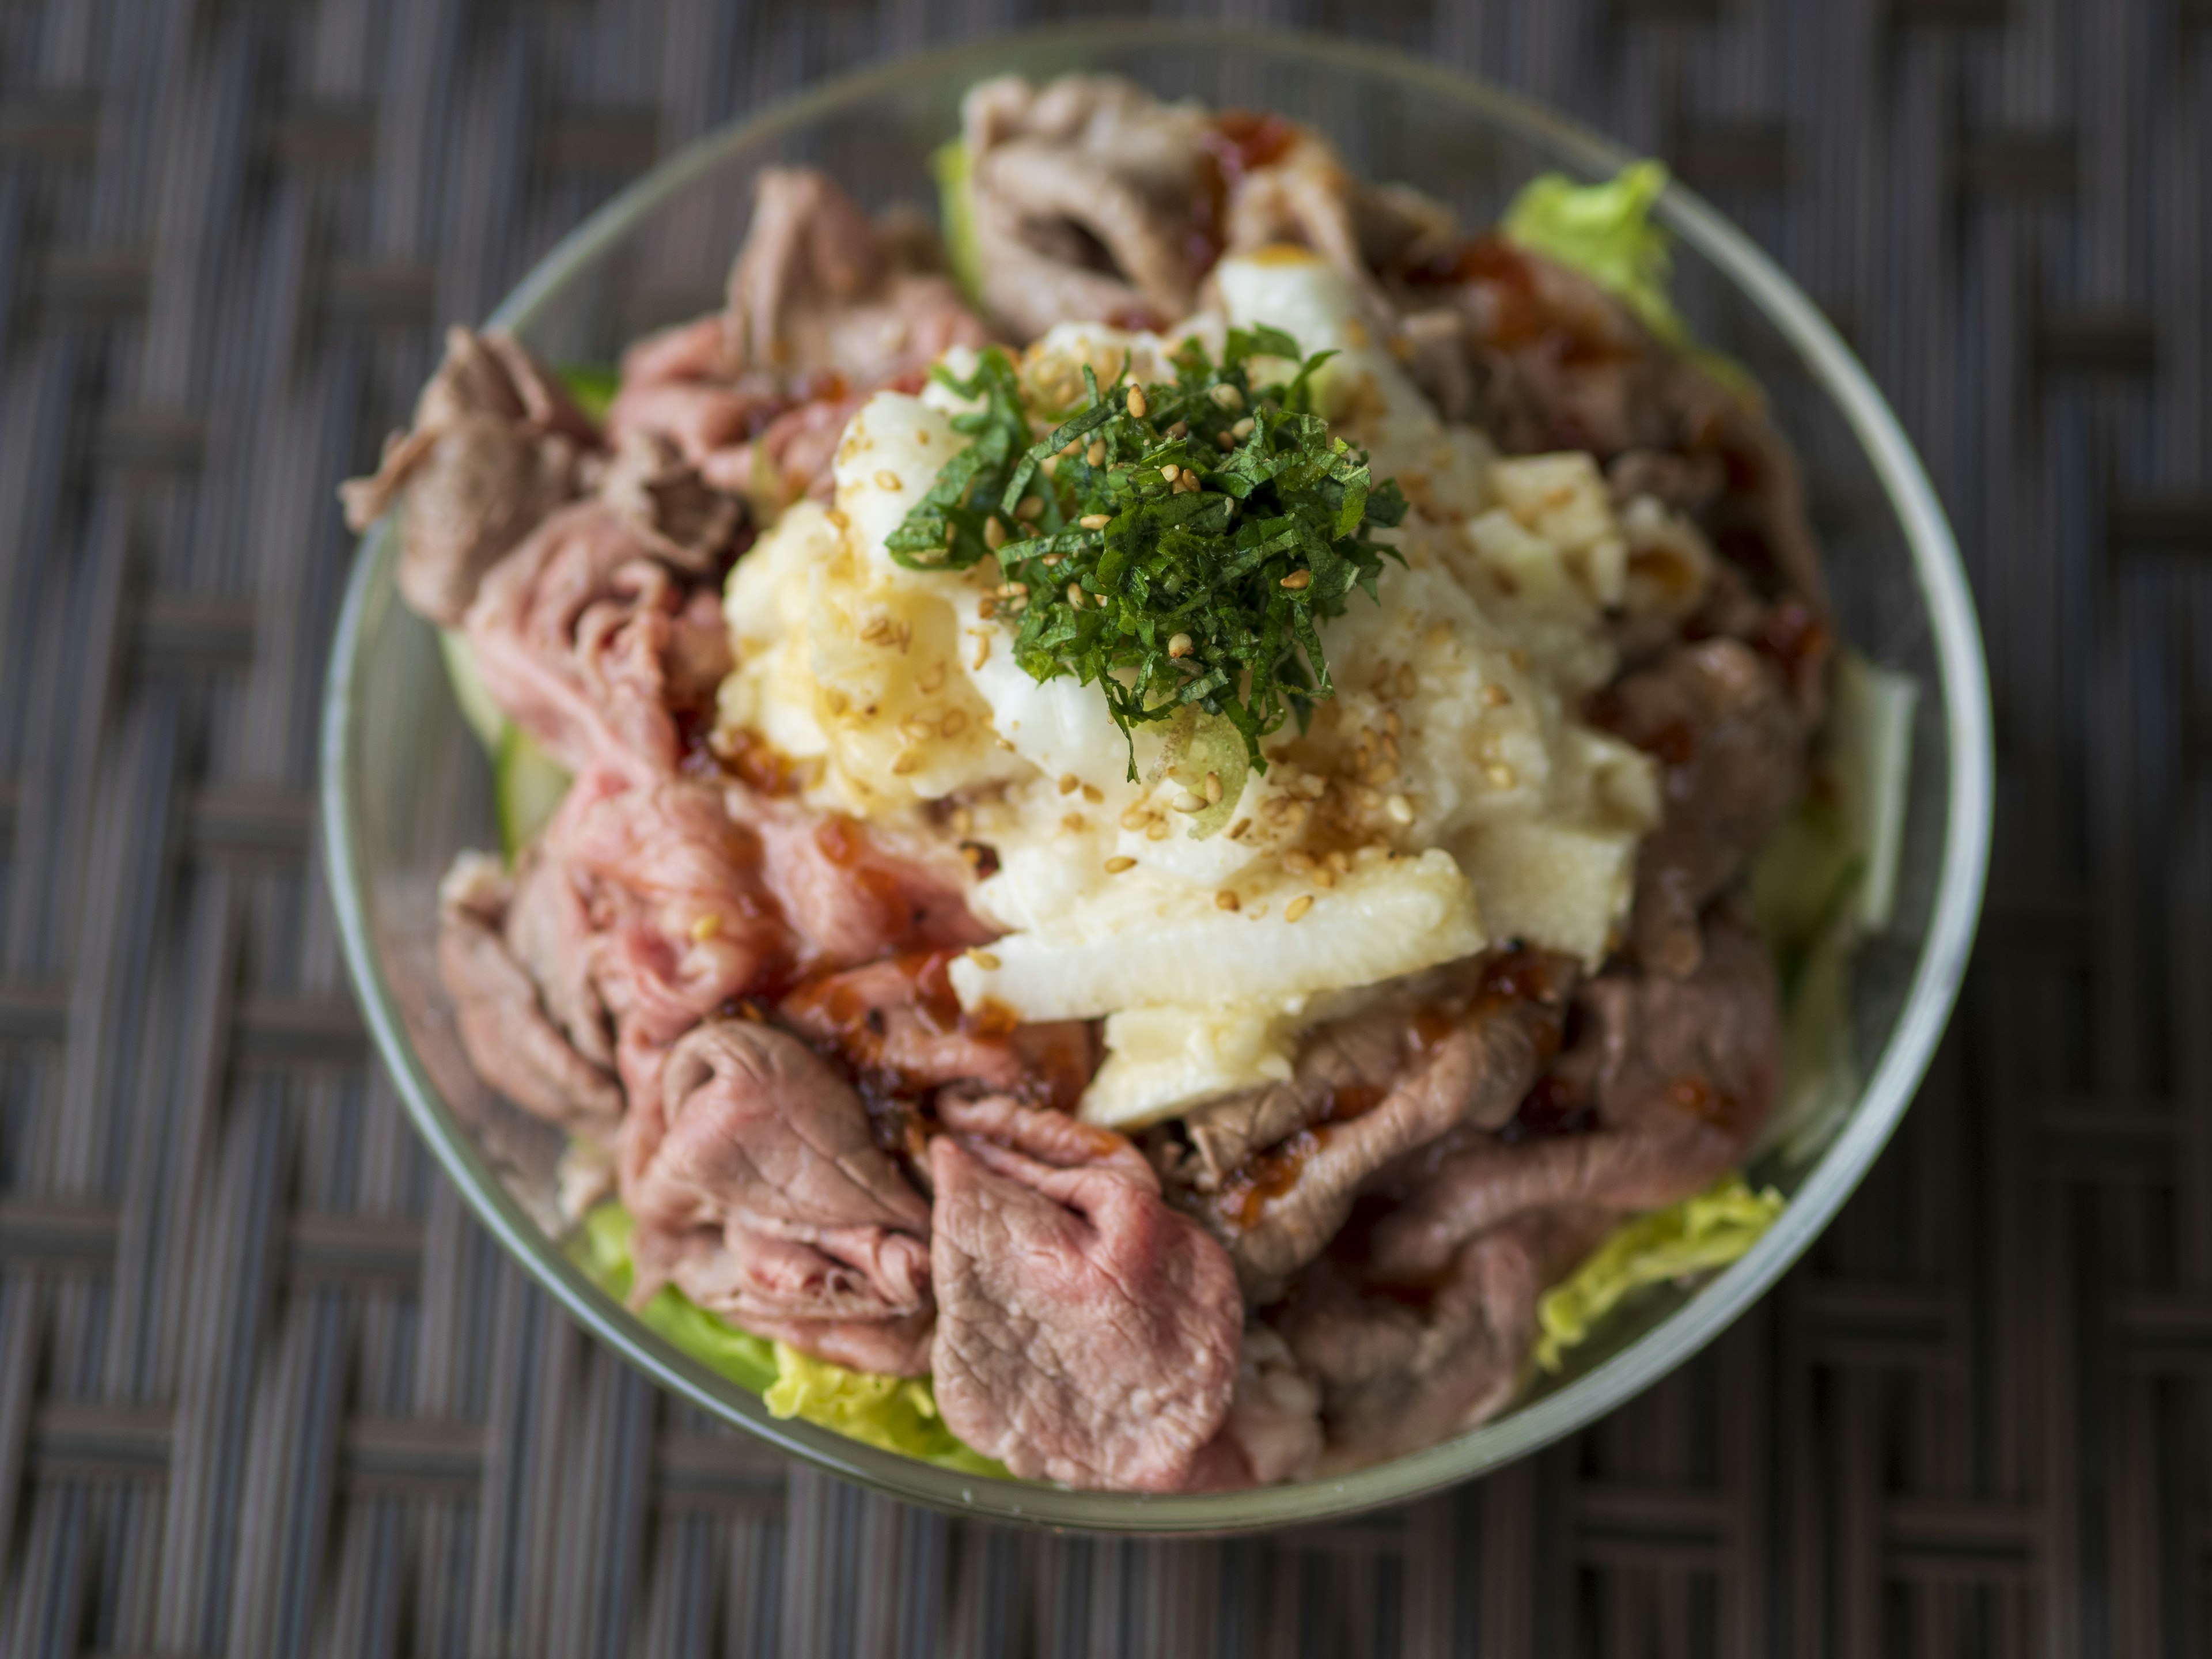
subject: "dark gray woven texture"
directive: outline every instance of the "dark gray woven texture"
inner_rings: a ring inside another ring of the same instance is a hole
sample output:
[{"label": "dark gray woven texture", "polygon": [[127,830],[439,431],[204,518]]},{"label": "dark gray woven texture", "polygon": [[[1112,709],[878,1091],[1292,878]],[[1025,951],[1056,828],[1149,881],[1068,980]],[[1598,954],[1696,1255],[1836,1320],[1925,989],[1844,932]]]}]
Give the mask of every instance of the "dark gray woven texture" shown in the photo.
[{"label": "dark gray woven texture", "polygon": [[1960,1016],[1906,1129],[1810,1261],[1702,1361],[1589,1433],[1474,1488],[1330,1530],[1215,1546],[1043,1540],[948,1523],[813,1476],[676,1407],[571,1328],[467,1219],[371,1060],[337,960],[311,803],[319,675],[349,550],[331,492],[402,413],[445,319],[478,317],[565,228],[658,155],[760,100],[860,59],[1054,14],[1018,1],[9,0],[0,12],[0,1654],[771,1654],[2185,1655],[2212,1648],[2212,3],[2167,0],[1231,0],[1239,18],[1373,32],[1533,92],[1674,161],[1772,250],[1845,326],[1923,449],[1959,526],[1990,635],[2001,746],[2000,842],[1990,918]]}]

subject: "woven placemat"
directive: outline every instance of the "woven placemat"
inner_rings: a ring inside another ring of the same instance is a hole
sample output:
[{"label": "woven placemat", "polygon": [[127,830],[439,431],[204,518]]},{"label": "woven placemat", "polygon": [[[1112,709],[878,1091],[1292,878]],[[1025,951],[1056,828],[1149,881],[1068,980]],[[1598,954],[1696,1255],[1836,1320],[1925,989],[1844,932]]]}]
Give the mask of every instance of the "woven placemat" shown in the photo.
[{"label": "woven placemat", "polygon": [[478,317],[565,228],[660,154],[805,79],[926,42],[1090,8],[964,0],[10,0],[0,9],[0,1651],[10,1656],[418,1655],[2188,1655],[2212,1650],[2212,3],[2191,0],[1231,0],[1224,14],[1379,35],[1523,88],[1670,159],[1775,252],[1850,333],[1919,444],[1956,519],[1989,631],[2001,746],[2000,842],[1989,919],[1963,1006],[1916,1111],[1867,1186],[1785,1285],[1695,1364],[1574,1441],[1448,1497],[1328,1529],[1217,1545],[1055,1540],[946,1522],[820,1478],[678,1406],[576,1332],[468,1220],[375,1066],[337,964],[312,804],[319,676],[349,550],[331,490],[402,415],[446,319]]}]

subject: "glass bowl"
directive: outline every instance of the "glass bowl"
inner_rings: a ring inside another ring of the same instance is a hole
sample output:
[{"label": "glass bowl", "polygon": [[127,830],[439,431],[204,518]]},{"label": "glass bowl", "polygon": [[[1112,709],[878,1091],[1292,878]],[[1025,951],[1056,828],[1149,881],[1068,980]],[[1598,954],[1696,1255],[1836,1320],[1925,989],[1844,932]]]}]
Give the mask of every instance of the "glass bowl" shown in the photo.
[{"label": "glass bowl", "polygon": [[[563,1254],[553,1191],[557,1135],[489,1093],[463,1058],[435,966],[436,881],[459,848],[494,844],[487,765],[448,691],[433,629],[397,601],[392,539],[374,530],[359,550],[330,661],[321,783],[329,872],[350,972],[379,1048],[422,1133],[489,1230],[579,1321],[666,1387],[799,1456],[893,1496],[958,1513],[1046,1527],[1157,1533],[1223,1532],[1304,1522],[1412,1498],[1519,1458],[1601,1415],[1681,1364],[1762,1293],[1829,1222],[1894,1129],[1929,1060],[1965,969],[1983,888],[1990,826],[1991,754],[1984,659],[1968,590],[1943,513],[1892,412],[1822,315],[1765,255],[1705,203],[1675,185],[1656,210],[1677,239],[1677,297],[1703,338],[1753,367],[1804,461],[1844,635],[1865,653],[1920,683],[1894,922],[1856,956],[1850,1000],[1858,1089],[1854,1107],[1809,1158],[1753,1170],[1790,1194],[1783,1217],[1747,1255],[1697,1288],[1650,1294],[1571,1356],[1567,1370],[1499,1418],[1423,1451],[1340,1479],[1223,1494],[1166,1497],[1071,1491],[953,1473],[769,1413],[762,1401],[668,1344],[596,1287]],[[987,75],[1108,69],[1164,94],[1282,111],[1321,126],[1368,176],[1417,185],[1480,225],[1540,170],[1601,178],[1632,158],[1616,146],[1529,101],[1392,52],[1319,38],[1152,22],[1016,34],[904,59],[804,92],[677,155],[605,206],[533,270],[491,318],[554,361],[605,362],[643,329],[714,307],[762,165],[801,161],[825,167],[872,206],[933,204],[929,153],[955,131],[960,93]]]}]

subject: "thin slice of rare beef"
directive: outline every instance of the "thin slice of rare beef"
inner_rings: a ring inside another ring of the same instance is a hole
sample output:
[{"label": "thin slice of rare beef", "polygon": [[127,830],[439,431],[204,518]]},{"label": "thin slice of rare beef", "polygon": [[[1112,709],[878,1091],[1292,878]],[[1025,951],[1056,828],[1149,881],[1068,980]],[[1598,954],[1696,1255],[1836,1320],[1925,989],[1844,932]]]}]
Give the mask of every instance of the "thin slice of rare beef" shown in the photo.
[{"label": "thin slice of rare beef", "polygon": [[613,1134],[622,1117],[624,1099],[602,1036],[599,1053],[589,1054],[564,1026],[562,1012],[514,945],[515,890],[496,856],[464,852],[441,884],[440,970],[456,1005],[459,1035],[478,1074],[516,1104],[577,1134],[604,1140]]},{"label": "thin slice of rare beef", "polygon": [[1215,1438],[1204,1448],[1185,1486],[1194,1491],[1235,1490],[1311,1478],[1325,1449],[1319,1388],[1275,1330],[1266,1324],[1248,1324],[1243,1334],[1236,1383],[1228,1419]]},{"label": "thin slice of rare beef", "polygon": [[1629,675],[1591,698],[1587,711],[1594,721],[1654,756],[1661,763],[1662,822],[1641,844],[1630,933],[1639,961],[1656,972],[1680,977],[1696,972],[1700,955],[1699,914],[1711,899],[1730,884],[1793,810],[1805,787],[1809,729],[1775,660],[1737,640],[1720,638],[1680,647],[1650,668]]},{"label": "thin slice of rare beef", "polygon": [[1543,1291],[1599,1241],[1614,1219],[1601,1211],[1562,1207],[1523,1217],[1465,1243],[1417,1284],[1377,1282],[1352,1252],[1333,1252],[1301,1275],[1284,1304],[1267,1316],[1319,1392],[1328,1444],[1316,1472],[1325,1476],[1369,1465],[1432,1443],[1492,1415],[1513,1397],[1535,1331],[1535,1306]]},{"label": "thin slice of rare beef", "polygon": [[941,844],[913,839],[902,842],[849,817],[817,811],[732,782],[726,790],[726,803],[732,819],[748,824],[762,843],[763,879],[798,939],[802,974],[846,969],[899,951],[962,949],[986,943],[994,934],[972,917],[966,899],[974,880],[966,863]]},{"label": "thin slice of rare beef", "polygon": [[696,1025],[670,1048],[655,1100],[640,1099],[623,1126],[618,1164],[622,1194],[636,1221],[632,1249],[640,1272],[634,1294],[643,1298],[671,1279],[695,1300],[750,1328],[750,1320],[883,1322],[921,1314],[929,1304],[928,1206],[872,1140],[860,1098],[796,1037],[758,1021],[717,1017]]},{"label": "thin slice of rare beef", "polygon": [[1218,1243],[1163,1202],[1152,1169],[1126,1139],[1063,1115],[989,1097],[939,1102],[945,1131],[930,1144],[934,1193],[932,1267],[939,1315],[932,1358],[937,1399],[946,1425],[971,1447],[1003,1461],[1015,1474],[1095,1488],[1170,1492],[1186,1486],[1230,1413],[1243,1316],[1234,1271]]},{"label": "thin slice of rare beef", "polygon": [[670,447],[714,493],[748,501],[757,522],[769,521],[804,495],[828,499],[836,449],[848,421],[867,396],[887,385],[915,390],[937,357],[954,345],[981,346],[987,334],[941,267],[933,233],[895,212],[873,221],[827,174],[805,168],[767,168],[757,176],[752,224],[731,271],[725,309],[641,340],[623,357],[622,385],[609,415],[609,433],[622,445],[648,436]]},{"label": "thin slice of rare beef", "polygon": [[1291,1273],[1320,1254],[1344,1224],[1361,1190],[1377,1172],[1465,1121],[1492,1128],[1507,1122],[1556,1049],[1572,965],[1529,951],[1507,951],[1424,980],[1418,996],[1323,1027],[1306,1045],[1291,1080],[1193,1114],[1187,1130],[1194,1154],[1180,1166],[1194,1188],[1179,1198],[1227,1248],[1248,1293],[1264,1300]]},{"label": "thin slice of rare beef", "polygon": [[657,556],[633,522],[595,500],[558,510],[483,580],[465,623],[484,688],[512,720],[553,757],[572,770],[608,764],[641,776],[673,773],[682,756],[682,721],[706,719],[731,659],[719,595],[712,585],[689,583]]},{"label": "thin slice of rare beef", "polygon": [[[1033,1105],[1073,1109],[1099,1062],[1095,1025],[1079,1021],[1018,1023],[988,1011],[973,1016],[962,1010],[947,971],[955,951],[912,951],[801,982],[780,1004],[779,1017],[850,1071],[872,1107],[881,1109],[895,1100],[919,1103],[940,1087],[966,1085],[994,1091]],[[910,1121],[890,1137],[926,1164],[927,1151],[915,1143],[920,1126]]]},{"label": "thin slice of rare beef", "polygon": [[397,500],[403,504],[398,585],[411,607],[444,627],[458,626],[485,573],[554,509],[586,491],[601,435],[556,380],[509,336],[454,328],[448,332],[445,360],[420,395],[410,431],[389,438],[375,475],[346,483],[340,491],[349,526],[362,532]]},{"label": "thin slice of rare beef", "polygon": [[725,814],[720,791],[705,782],[674,778],[637,779],[629,770],[601,765],[580,773],[541,836],[538,855],[570,886],[590,923],[587,959],[592,986],[617,1024],[617,1066],[632,1103],[658,1091],[667,1045],[732,998],[766,994],[784,981],[792,947],[776,907],[759,883],[757,841]]},{"label": "thin slice of rare beef", "polygon": [[1194,106],[1163,104],[1129,82],[1110,76],[1070,75],[1039,88],[1015,76],[987,81],[969,89],[963,102],[963,136],[969,171],[976,256],[985,304],[994,321],[1020,340],[1032,339],[1061,320],[1103,320],[1127,326],[1164,327],[1192,310],[1199,282],[1212,260],[1219,180],[1210,149],[1208,118]]},{"label": "thin slice of rare beef", "polygon": [[1737,1163],[1771,1106],[1780,1080],[1781,1037],[1778,997],[1771,961],[1761,939],[1725,904],[1709,918],[1698,969],[1686,980],[1631,969],[1609,971],[1585,985],[1578,998],[1581,1032],[1545,1081],[1554,1115],[1588,1119],[1587,1129],[1563,1133],[1469,1133],[1439,1146],[1437,1157],[1393,1173],[1401,1199],[1375,1226],[1369,1246],[1377,1272],[1418,1279],[1439,1269],[1467,1240],[1530,1213],[1560,1206],[1592,1206],[1614,1212],[1660,1207],[1695,1194]]},{"label": "thin slice of rare beef", "polygon": [[935,238],[908,220],[874,221],[826,173],[806,168],[766,168],[757,175],[753,222],[730,274],[725,347],[733,368],[811,377],[835,375],[854,388],[873,386],[927,368],[953,345],[981,346],[988,337],[951,279],[937,266]]}]

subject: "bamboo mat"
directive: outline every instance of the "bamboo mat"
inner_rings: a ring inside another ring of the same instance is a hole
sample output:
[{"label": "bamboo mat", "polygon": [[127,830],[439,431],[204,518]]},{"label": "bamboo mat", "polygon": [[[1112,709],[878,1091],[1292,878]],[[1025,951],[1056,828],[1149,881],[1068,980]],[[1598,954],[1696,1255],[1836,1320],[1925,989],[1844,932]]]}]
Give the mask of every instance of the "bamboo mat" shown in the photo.
[{"label": "bamboo mat", "polygon": [[1959,1018],[1905,1132],[1813,1256],[1706,1357],[1607,1421],[1528,1463],[1416,1508],[1263,1540],[1172,1546],[1040,1539],[949,1522],[811,1475],[667,1400],[569,1326],[468,1220],[373,1062],[337,963],[311,804],[319,673],[349,550],[331,491],[402,414],[445,319],[479,317],[562,230],[659,155],[766,98],[862,59],[1071,10],[1018,0],[6,0],[0,15],[0,1644],[6,1656],[422,1655],[2179,1655],[2212,1652],[2212,2],[2197,0],[1230,0],[1236,17],[1378,34],[1532,92],[1673,161],[1781,258],[1850,334],[1920,446],[1956,519],[1990,635],[2001,746],[2000,841],[1989,921]]}]

